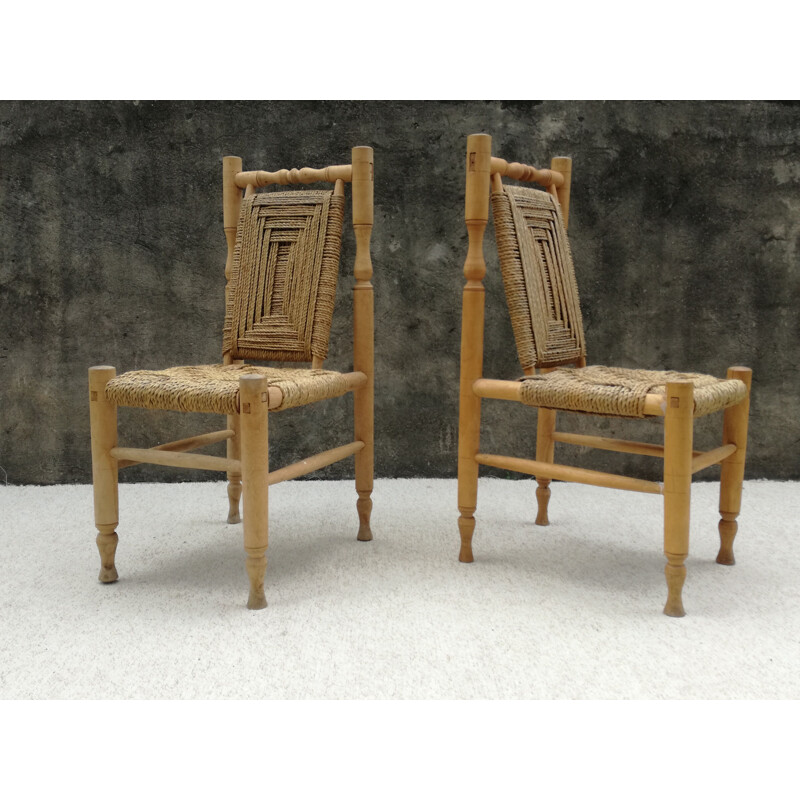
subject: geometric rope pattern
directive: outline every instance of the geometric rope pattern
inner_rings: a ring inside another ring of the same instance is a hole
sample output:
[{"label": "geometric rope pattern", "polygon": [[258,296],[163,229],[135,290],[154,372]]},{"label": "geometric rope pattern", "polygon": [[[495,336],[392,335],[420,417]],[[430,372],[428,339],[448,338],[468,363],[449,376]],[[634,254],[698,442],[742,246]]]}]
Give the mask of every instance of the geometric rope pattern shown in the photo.
[{"label": "geometric rope pattern", "polygon": [[632,418],[643,418],[646,394],[666,394],[666,383],[670,381],[691,381],[694,387],[694,416],[698,417],[718,411],[741,402],[746,394],[745,383],[735,379],[721,379],[703,374],[592,366],[580,368],[561,367],[549,372],[523,378],[520,396],[521,403],[532,406],[602,415]]},{"label": "geometric rope pattern", "polygon": [[573,362],[586,355],[583,325],[572,257],[559,205],[548,192],[522,187],[507,186],[503,192],[492,192],[493,215],[498,252],[510,315],[522,368],[553,366]]},{"label": "geometric rope pattern", "polygon": [[229,354],[235,359],[249,358],[258,360],[311,361],[313,356],[326,357],[336,292],[345,198],[328,191],[302,191],[253,194],[242,201],[226,305],[226,317],[223,332],[223,354]]}]

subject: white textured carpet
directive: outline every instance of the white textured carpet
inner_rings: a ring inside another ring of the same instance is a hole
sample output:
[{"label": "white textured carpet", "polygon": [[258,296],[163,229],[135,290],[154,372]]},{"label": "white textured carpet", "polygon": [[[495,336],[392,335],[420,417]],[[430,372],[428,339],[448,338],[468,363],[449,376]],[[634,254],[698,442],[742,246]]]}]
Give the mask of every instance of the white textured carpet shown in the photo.
[{"label": "white textured carpet", "polygon": [[0,487],[0,564],[0,698],[800,698],[800,550],[797,539],[800,499],[797,483],[747,482],[733,568],[717,566],[717,483],[696,483],[692,503],[692,541],[684,599],[687,617],[673,620],[660,613],[666,596],[661,549],[661,498],[569,484],[553,484],[550,527],[534,526],[534,482],[481,479],[473,565],[459,564],[455,480],[378,480],[374,491],[373,543],[356,543],[355,491],[351,482],[289,482],[271,490],[271,539],[266,587],[269,608],[258,612],[246,611],[247,584],[240,527],[224,524],[227,501],[224,483],[121,485],[117,584],[100,585],[90,486]]}]

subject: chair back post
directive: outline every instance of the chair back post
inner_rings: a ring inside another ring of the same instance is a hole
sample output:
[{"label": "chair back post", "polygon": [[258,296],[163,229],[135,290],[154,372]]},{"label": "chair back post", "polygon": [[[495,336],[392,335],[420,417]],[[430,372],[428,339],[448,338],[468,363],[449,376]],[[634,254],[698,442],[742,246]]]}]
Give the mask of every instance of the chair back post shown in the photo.
[{"label": "chair back post", "polygon": [[556,188],[557,197],[561,208],[565,229],[568,228],[570,197],[572,165],[572,159],[568,157],[554,157],[551,161],[551,169],[559,172],[564,176],[564,181],[562,185]]},{"label": "chair back post", "polygon": [[[228,293],[239,218],[242,199],[242,191],[236,184],[235,180],[238,173],[242,172],[242,158],[234,156],[224,156],[223,161],[223,221],[224,231],[227,243],[227,257],[225,269],[226,286],[225,293],[226,307],[227,305]],[[224,353],[224,364],[232,363],[230,353]]]},{"label": "chair back post", "polygon": [[468,251],[464,266],[465,285],[462,298],[462,327],[461,372],[462,386],[467,386],[468,391],[461,394],[479,401],[472,391],[472,383],[482,376],[485,290],[483,284],[486,268],[483,250],[483,240],[488,218],[490,185],[491,135],[475,134],[468,137],[465,204],[465,220],[469,238]]},{"label": "chair back post", "polygon": [[370,253],[370,242],[374,215],[373,206],[374,184],[374,156],[372,147],[361,146],[352,148],[352,211],[356,250],[354,269],[353,310],[353,335],[354,339],[353,370],[367,375],[367,384],[354,392],[354,417],[355,439],[364,442],[364,448],[355,455],[356,487],[359,498],[358,505],[361,527],[358,538],[362,540],[372,539],[369,530],[369,515],[372,505],[370,497],[373,488],[374,390],[374,300],[371,279],[373,270]]},{"label": "chair back post", "polygon": [[468,137],[467,148],[465,208],[465,219],[469,240],[468,251],[464,266],[465,285],[462,297],[462,327],[460,373],[458,492],[458,504],[461,515],[462,550],[460,556],[461,561],[472,561],[471,536],[474,525],[473,516],[477,500],[477,476],[478,466],[475,460],[479,448],[481,399],[473,391],[473,383],[482,376],[483,358],[485,292],[483,281],[486,271],[483,249],[483,238],[488,219],[491,172],[491,136],[484,134],[473,134]]}]

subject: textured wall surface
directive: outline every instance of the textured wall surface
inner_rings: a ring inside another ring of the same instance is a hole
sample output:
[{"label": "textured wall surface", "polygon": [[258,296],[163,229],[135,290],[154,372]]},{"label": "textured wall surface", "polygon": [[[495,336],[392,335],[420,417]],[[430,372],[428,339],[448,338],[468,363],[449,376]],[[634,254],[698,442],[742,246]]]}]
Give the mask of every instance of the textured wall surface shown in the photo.
[{"label": "textured wall surface", "polygon": [[[113,364],[120,370],[218,362],[222,332],[225,248],[221,214],[221,156],[242,155],[246,169],[346,163],[353,144],[375,147],[376,205],[373,256],[376,297],[376,468],[379,476],[453,477],[456,465],[460,296],[467,235],[463,221],[464,153],[467,133],[490,132],[496,155],[546,166],[551,155],[572,155],[574,166],[570,228],[591,362],[634,367],[685,369],[723,375],[728,365],[745,364],[755,369],[747,477],[800,478],[800,267],[800,105],[773,103],[494,102],[2,103],[0,107],[0,462],[10,484],[84,482],[91,480],[86,371],[91,364]],[[349,397],[273,416],[270,453],[276,466],[347,440],[352,408]],[[486,375],[515,378],[519,371],[492,238],[488,237]],[[218,417],[125,410],[120,411],[121,441],[143,447],[220,426]],[[497,401],[485,402],[485,450],[532,456],[536,411]],[[347,230],[328,367],[351,367],[352,234]],[[656,476],[657,464],[630,456],[577,449],[569,456],[575,464]],[[658,440],[658,425],[577,419],[570,428]],[[124,480],[220,479],[217,473],[182,472],[143,465],[126,470]],[[698,444],[712,445],[722,424],[719,415],[698,424]],[[341,478],[353,473],[348,460],[318,475]]]}]

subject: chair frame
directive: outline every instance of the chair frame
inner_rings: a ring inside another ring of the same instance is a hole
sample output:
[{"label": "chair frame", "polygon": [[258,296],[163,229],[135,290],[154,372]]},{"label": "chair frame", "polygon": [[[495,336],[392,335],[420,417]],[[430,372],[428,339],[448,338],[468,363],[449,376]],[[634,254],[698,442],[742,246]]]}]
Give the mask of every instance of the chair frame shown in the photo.
[{"label": "chair frame", "polygon": [[[565,228],[568,223],[572,166],[570,158],[553,157],[550,169],[541,169],[491,156],[491,137],[483,133],[468,136],[466,174],[465,218],[469,242],[464,269],[466,284],[463,291],[460,379],[458,478],[459,531],[461,539],[460,562],[473,562],[472,540],[475,527],[479,466],[485,465],[536,476],[537,525],[547,525],[551,479],[664,495],[664,547],[668,596],[664,611],[668,616],[683,617],[682,589],[686,575],[685,560],[688,556],[690,497],[692,474],[720,462],[721,466],[719,548],[717,564],[734,565],[733,542],[738,527],[746,449],[752,371],[746,367],[729,367],[727,377],[743,381],[748,391],[743,401],[724,410],[722,445],[705,453],[693,450],[693,384],[687,380],[667,383],[665,395],[648,393],[645,403],[645,415],[664,417],[664,445],[556,431],[556,410],[538,407],[535,460],[480,453],[481,399],[520,401],[521,382],[483,378],[483,354],[486,263],[483,252],[483,239],[488,219],[490,190],[501,191],[503,176],[544,186],[560,203]],[[660,483],[554,463],[555,442],[658,457],[664,460],[664,482]],[[584,357],[558,366],[586,367]],[[525,374],[534,375],[534,367],[525,370]],[[544,373],[556,367],[541,368]]]},{"label": "chair frame", "polygon": [[[374,459],[374,309],[370,244],[373,222],[374,153],[371,147],[352,148],[352,163],[321,168],[283,169],[274,172],[242,170],[242,158],[231,156],[223,157],[223,224],[227,244],[226,281],[230,280],[243,189],[247,197],[263,186],[325,182],[334,183],[334,194],[343,195],[346,181],[352,184],[352,216],[356,245],[354,272],[353,333],[353,371],[344,375],[354,396],[354,441],[271,472],[268,457],[269,411],[282,405],[282,389],[269,385],[267,377],[246,374],[239,378],[240,414],[228,415],[226,429],[147,448],[118,447],[117,406],[106,398],[105,386],[117,373],[113,366],[97,366],[89,369],[90,414],[93,474],[95,525],[98,531],[97,544],[101,559],[100,582],[111,583],[119,579],[114,559],[118,541],[118,470],[134,464],[148,463],[187,468],[218,470],[228,473],[229,523],[241,522],[239,499],[244,498],[244,545],[250,590],[247,606],[252,610],[266,607],[264,581],[268,540],[268,486],[294,478],[354,455],[360,541],[370,541]],[[188,452],[221,441],[227,441],[226,458]],[[310,366],[314,369],[322,368],[323,360],[315,356]],[[244,363],[225,355],[223,364]]]}]

